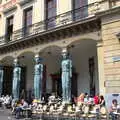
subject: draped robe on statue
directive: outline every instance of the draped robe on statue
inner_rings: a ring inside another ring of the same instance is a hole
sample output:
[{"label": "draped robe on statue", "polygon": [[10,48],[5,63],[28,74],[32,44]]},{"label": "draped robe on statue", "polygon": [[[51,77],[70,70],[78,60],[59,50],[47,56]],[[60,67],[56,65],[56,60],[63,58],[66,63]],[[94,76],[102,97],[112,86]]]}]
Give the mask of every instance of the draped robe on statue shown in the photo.
[{"label": "draped robe on statue", "polygon": [[13,84],[12,91],[14,100],[15,99],[19,99],[20,92],[20,88],[21,74],[21,68],[19,66],[15,66],[13,72]]},{"label": "draped robe on statue", "polygon": [[42,87],[43,73],[43,64],[38,63],[38,64],[35,65],[35,69],[34,82],[34,93],[35,99],[40,99],[41,101],[42,97]]},{"label": "draped robe on statue", "polygon": [[71,101],[71,84],[72,70],[72,61],[70,59],[66,58],[67,59],[63,59],[62,64],[62,90],[63,102],[68,103],[72,102]]},{"label": "draped robe on statue", "polygon": [[3,68],[0,68],[0,97],[2,95],[3,89]]}]

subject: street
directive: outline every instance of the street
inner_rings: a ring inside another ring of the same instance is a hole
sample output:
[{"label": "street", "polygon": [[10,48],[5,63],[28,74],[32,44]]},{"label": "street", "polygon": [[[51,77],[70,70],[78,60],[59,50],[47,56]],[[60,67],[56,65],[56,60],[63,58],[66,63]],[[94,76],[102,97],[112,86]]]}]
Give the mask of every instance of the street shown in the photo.
[{"label": "street", "polygon": [[[12,116],[11,111],[7,109],[4,109],[0,108],[0,120],[17,120],[13,117],[15,116]],[[24,119],[20,119],[18,120],[22,120]]]}]

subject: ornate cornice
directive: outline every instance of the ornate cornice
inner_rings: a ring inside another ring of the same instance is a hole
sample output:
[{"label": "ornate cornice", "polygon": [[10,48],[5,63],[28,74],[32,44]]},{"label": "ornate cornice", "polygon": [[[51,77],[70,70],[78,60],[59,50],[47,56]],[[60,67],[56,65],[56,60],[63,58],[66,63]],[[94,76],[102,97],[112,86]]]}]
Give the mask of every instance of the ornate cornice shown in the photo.
[{"label": "ornate cornice", "polygon": [[90,32],[92,32],[100,30],[101,26],[100,20],[98,19],[95,18],[97,17],[91,17],[93,18],[89,18],[79,21],[64,25],[65,26],[56,27],[56,28],[41,32],[41,33],[36,34],[29,36],[26,37],[18,40],[16,40],[9,42],[6,44],[0,46],[0,54],[3,54],[18,50],[22,49],[27,48],[38,45],[39,44],[48,43],[53,41],[62,40],[64,38],[68,38],[72,36],[75,36],[80,34],[84,34]]},{"label": "ornate cornice", "polygon": [[4,14],[9,13],[7,12],[13,11],[17,9],[17,7],[18,6],[14,5],[11,7],[7,8],[2,11]]},{"label": "ornate cornice", "polygon": [[35,0],[18,0],[18,2],[16,2],[22,6],[26,4],[27,3],[34,1]]},{"label": "ornate cornice", "polygon": [[120,12],[120,6],[115,6],[117,7],[111,8],[109,9],[101,12],[97,12],[96,15],[97,17],[101,17],[115,13],[115,14]]}]

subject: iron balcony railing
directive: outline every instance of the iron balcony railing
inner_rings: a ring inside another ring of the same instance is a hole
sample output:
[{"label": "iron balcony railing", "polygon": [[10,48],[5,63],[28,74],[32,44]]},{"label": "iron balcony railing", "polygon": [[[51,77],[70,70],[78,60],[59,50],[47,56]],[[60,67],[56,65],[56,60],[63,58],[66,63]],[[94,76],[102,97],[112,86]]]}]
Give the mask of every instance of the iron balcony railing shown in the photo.
[{"label": "iron balcony railing", "polygon": [[53,29],[58,27],[63,26],[66,24],[70,24],[74,22],[79,21],[94,15],[95,13],[96,4],[94,3],[87,5],[81,7],[77,9],[72,10],[65,13],[61,14],[57,16],[52,17],[43,21],[33,24],[29,26],[27,26],[15,31],[11,34],[7,34],[1,37],[0,38],[0,44],[5,44],[14,40],[20,40],[25,38],[28,37],[38,34],[42,32],[46,32],[45,31]]}]

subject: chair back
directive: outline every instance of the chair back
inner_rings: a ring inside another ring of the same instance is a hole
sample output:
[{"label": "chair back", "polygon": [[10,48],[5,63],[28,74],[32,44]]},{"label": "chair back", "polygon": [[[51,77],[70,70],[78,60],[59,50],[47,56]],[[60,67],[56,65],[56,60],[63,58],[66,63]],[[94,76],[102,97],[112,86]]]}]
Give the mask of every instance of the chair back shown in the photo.
[{"label": "chair back", "polygon": [[101,115],[102,114],[106,114],[107,112],[106,108],[105,107],[101,107],[100,110]]},{"label": "chair back", "polygon": [[85,106],[84,109],[84,114],[88,114],[89,112],[89,106]]}]

